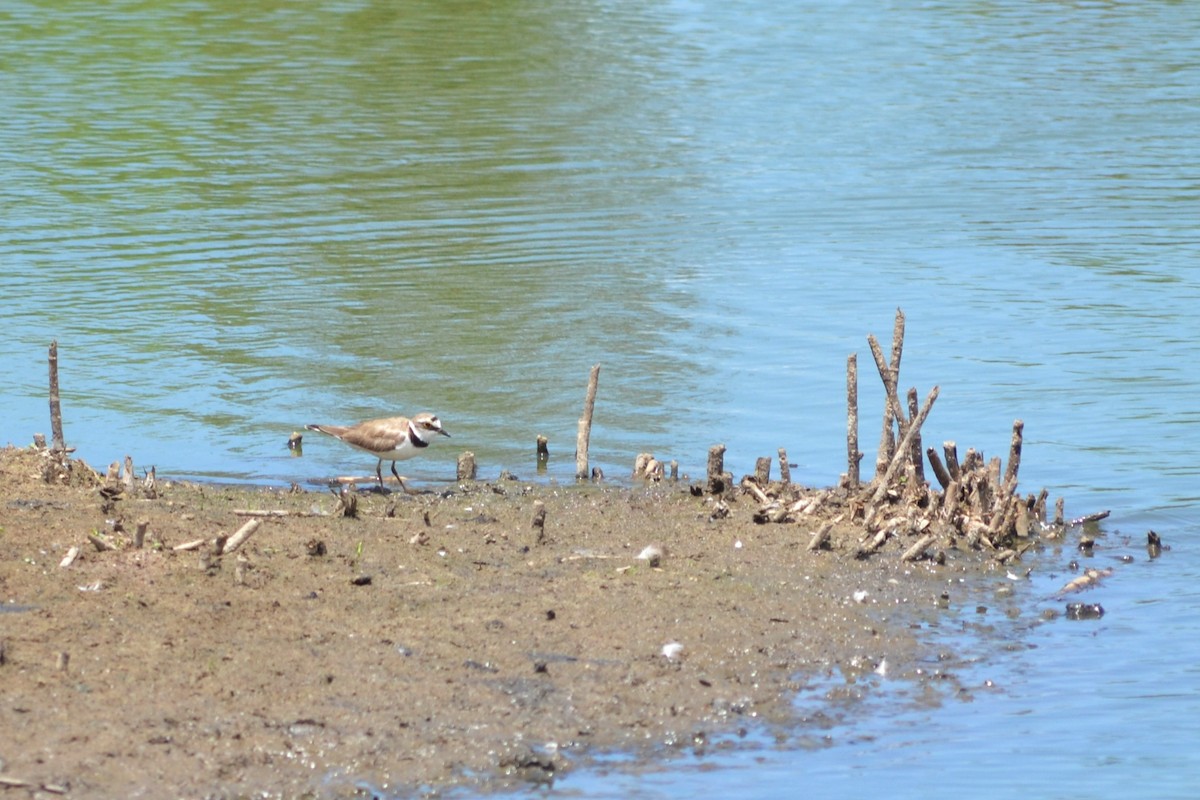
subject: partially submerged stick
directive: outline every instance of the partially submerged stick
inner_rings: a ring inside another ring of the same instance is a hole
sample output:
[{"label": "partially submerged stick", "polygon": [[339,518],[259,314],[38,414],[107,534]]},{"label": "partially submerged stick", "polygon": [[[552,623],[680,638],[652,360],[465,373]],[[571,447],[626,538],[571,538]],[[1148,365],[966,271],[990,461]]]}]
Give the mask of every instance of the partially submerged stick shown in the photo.
[{"label": "partially submerged stick", "polygon": [[584,405],[583,412],[578,424],[576,459],[576,480],[586,480],[588,476],[588,454],[590,435],[598,384],[598,377],[601,365],[597,363],[591,368]]}]

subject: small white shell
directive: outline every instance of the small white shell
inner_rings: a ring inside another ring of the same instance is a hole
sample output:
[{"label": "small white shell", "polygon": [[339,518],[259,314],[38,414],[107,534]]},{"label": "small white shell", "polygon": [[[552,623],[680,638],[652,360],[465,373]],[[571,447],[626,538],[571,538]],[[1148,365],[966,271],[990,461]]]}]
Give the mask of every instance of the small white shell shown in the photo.
[{"label": "small white shell", "polygon": [[675,642],[669,642],[662,647],[662,655],[669,660],[674,660],[682,654],[684,647],[681,643]]},{"label": "small white shell", "polygon": [[643,560],[648,561],[651,567],[658,567],[665,554],[664,550],[660,546],[652,544],[645,547],[636,557],[639,560]]}]

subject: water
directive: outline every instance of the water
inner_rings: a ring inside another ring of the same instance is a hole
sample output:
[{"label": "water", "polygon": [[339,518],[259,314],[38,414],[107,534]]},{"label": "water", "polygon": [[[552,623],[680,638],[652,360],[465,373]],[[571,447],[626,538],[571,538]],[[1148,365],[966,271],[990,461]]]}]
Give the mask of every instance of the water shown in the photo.
[{"label": "water", "polygon": [[[405,471],[419,483],[448,479],[458,450],[475,450],[485,477],[507,468],[532,477],[534,436],[551,437],[550,479],[570,480],[575,428],[590,365],[603,364],[591,456],[610,475],[624,475],[642,450],[700,472],[708,445],[724,441],[735,473],[786,446],[800,481],[827,486],[844,468],[845,359],[858,353],[863,449],[873,458],[880,395],[864,335],[888,341],[897,306],[908,316],[901,385],[942,389],[924,438],[1005,454],[1014,417],[1027,423],[1022,486],[1066,496],[1070,515],[1112,508],[1104,533],[1116,543],[1157,529],[1174,548],[1159,561],[1125,565],[1091,596],[1110,611],[1100,623],[1015,624],[1005,635],[1034,647],[985,663],[1000,689],[935,711],[883,707],[833,733],[833,746],[710,754],[651,779],[576,774],[561,791],[783,796],[799,779],[834,796],[911,785],[934,797],[986,785],[989,796],[1187,796],[1200,777],[1196,754],[1197,560],[1190,546],[1197,528],[1200,257],[1200,76],[1192,46],[1200,32],[1200,8],[1188,3],[1034,2],[728,3],[326,3],[318,9],[198,0],[188,3],[0,4],[0,240],[4,425],[0,437],[21,445],[46,424],[45,347],[58,339],[67,442],[98,466],[128,454],[165,476],[287,484],[374,467],[351,451],[310,437],[298,459],[283,444],[300,425],[433,409],[455,438]],[[1048,577],[1026,590],[1034,600],[1053,590]]]}]

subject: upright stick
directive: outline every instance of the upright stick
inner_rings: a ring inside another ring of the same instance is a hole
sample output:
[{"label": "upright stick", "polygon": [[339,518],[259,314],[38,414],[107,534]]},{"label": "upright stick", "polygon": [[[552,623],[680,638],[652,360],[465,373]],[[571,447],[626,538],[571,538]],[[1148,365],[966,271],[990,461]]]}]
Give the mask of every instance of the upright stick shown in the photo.
[{"label": "upright stick", "polygon": [[859,449],[858,442],[858,391],[857,354],[850,354],[847,360],[847,403],[848,411],[847,430],[848,486],[856,489],[860,483],[860,462],[863,455]]},{"label": "upright stick", "polygon": [[63,432],[60,402],[58,372],[57,341],[53,340],[49,347],[49,400],[52,435],[52,450],[59,452],[66,450]]},{"label": "upright stick", "polygon": [[871,508],[867,518],[869,520],[874,511],[874,507],[881,501],[893,479],[901,467],[910,451],[913,437],[919,432],[920,428],[928,416],[939,393],[939,386],[934,386],[927,397],[924,405],[917,416],[910,422],[908,430],[904,438],[900,443],[896,452],[878,484],[869,504]]},{"label": "upright stick", "polygon": [[[909,421],[905,414],[898,395],[898,383],[900,363],[902,354],[905,325],[905,318],[901,309],[897,308],[894,325],[890,364],[888,363],[878,342],[873,335],[868,335],[868,341],[886,393],[881,440],[876,460],[876,479],[880,476],[893,458],[896,439],[905,437]],[[893,420],[898,428],[894,438],[892,431]]]},{"label": "upright stick", "polygon": [[588,452],[591,428],[598,383],[600,364],[598,363],[591,368],[583,412],[578,424],[576,459],[576,480],[586,480],[588,476]]},{"label": "upright stick", "polygon": [[1010,484],[1015,487],[1019,470],[1023,441],[1023,421],[1019,419],[1014,421],[1008,463],[1004,475],[1004,484],[1007,488]]},{"label": "upright stick", "polygon": [[[925,481],[922,452],[923,452],[921,437],[919,431],[912,440],[911,457],[917,477],[921,482]],[[917,391],[915,387],[910,387],[907,396],[909,416],[910,420],[914,419],[919,412]]]}]

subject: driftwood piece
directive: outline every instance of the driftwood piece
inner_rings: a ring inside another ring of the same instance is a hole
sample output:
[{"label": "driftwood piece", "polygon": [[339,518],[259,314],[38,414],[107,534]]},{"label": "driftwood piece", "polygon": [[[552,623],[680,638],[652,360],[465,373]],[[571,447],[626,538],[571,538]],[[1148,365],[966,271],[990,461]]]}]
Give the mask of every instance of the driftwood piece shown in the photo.
[{"label": "driftwood piece", "polygon": [[141,519],[136,522],[135,533],[133,539],[133,547],[136,549],[142,549],[144,545],[146,531],[148,530],[149,520]]},{"label": "driftwood piece", "polygon": [[1083,574],[1075,578],[1060,588],[1057,594],[1059,596],[1083,590],[1094,586],[1103,578],[1110,576],[1113,572],[1112,568],[1098,569],[1090,568],[1085,570]]},{"label": "driftwood piece", "polygon": [[758,502],[764,506],[770,503],[770,499],[760,487],[756,479],[746,475],[741,484],[741,488],[747,492],[753,494]]},{"label": "driftwood piece", "polygon": [[847,454],[848,464],[847,479],[848,485],[852,490],[860,485],[860,464],[863,454],[859,449],[858,432],[859,423],[858,414],[858,387],[857,354],[851,354],[847,361]]},{"label": "driftwood piece", "polygon": [[100,552],[113,551],[117,550],[116,545],[94,533],[88,533],[87,537],[96,550]]},{"label": "driftwood piece", "polygon": [[578,424],[576,456],[576,480],[586,480],[589,474],[588,465],[588,450],[598,384],[598,378],[601,364],[597,363],[591,369],[588,382],[583,411]]},{"label": "driftwood piece", "polygon": [[536,438],[536,455],[538,464],[543,464],[548,461],[549,457],[548,442],[548,437],[539,434]]},{"label": "driftwood piece", "polygon": [[829,520],[822,524],[812,536],[809,541],[806,549],[811,552],[815,552],[828,546],[831,532],[833,527],[843,519],[844,515],[839,515],[833,519]]},{"label": "driftwood piece", "polygon": [[935,537],[931,534],[926,534],[921,537],[901,555],[901,562],[911,562],[923,556],[925,552],[935,541]]},{"label": "driftwood piece", "polygon": [[785,448],[778,448],[778,456],[780,468],[780,478],[781,484],[785,487],[791,484],[790,468],[787,455]]},{"label": "driftwood piece", "polygon": [[886,540],[892,534],[888,528],[884,528],[877,533],[868,541],[859,544],[854,551],[854,558],[865,558],[875,553],[882,547]]},{"label": "driftwood piece", "polygon": [[220,553],[221,555],[232,553],[238,548],[256,532],[263,522],[258,518],[253,518],[248,521],[223,543]]},{"label": "driftwood piece", "polygon": [[1094,513],[1073,519],[1067,523],[1068,528],[1102,520],[1108,517],[1110,513],[1109,509],[1103,511]]},{"label": "driftwood piece", "polygon": [[59,564],[60,568],[68,568],[72,566],[80,553],[80,548],[77,546],[71,546]]}]

